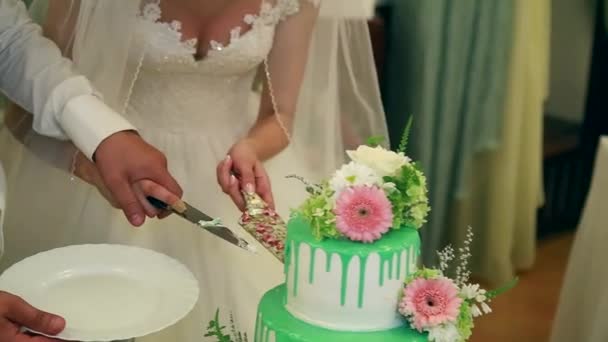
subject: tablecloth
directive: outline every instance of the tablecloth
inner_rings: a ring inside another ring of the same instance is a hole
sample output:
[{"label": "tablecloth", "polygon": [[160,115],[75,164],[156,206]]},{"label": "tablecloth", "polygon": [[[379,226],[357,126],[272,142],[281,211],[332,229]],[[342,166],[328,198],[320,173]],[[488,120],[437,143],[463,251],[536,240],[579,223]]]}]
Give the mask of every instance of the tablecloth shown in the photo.
[{"label": "tablecloth", "polygon": [[608,230],[608,136],[601,138],[598,148],[591,187],[572,248],[552,333],[551,342],[603,342],[608,341]]}]

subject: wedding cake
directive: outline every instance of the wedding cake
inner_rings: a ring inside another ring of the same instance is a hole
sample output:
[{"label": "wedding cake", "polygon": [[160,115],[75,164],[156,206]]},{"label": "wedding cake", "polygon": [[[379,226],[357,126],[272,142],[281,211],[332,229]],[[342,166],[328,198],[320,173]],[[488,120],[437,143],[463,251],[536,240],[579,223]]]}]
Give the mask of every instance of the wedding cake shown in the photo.
[{"label": "wedding cake", "polygon": [[404,286],[404,280],[414,275],[417,269],[421,241],[417,229],[421,227],[429,210],[425,176],[402,152],[392,152],[377,146],[361,146],[357,150],[348,152],[351,161],[336,172],[330,180],[320,185],[306,184],[311,197],[292,215],[288,225],[284,256],[285,283],[267,292],[259,304],[255,338],[255,342],[392,341],[408,342],[427,341],[427,334],[411,328],[398,309]]},{"label": "wedding cake", "polygon": [[[264,210],[265,216],[247,214],[248,230],[284,263],[285,283],[264,294],[258,307],[254,342],[372,342],[376,341],[389,342],[465,342],[471,337],[474,318],[492,312],[488,304],[492,298],[516,285],[517,279],[499,290],[487,292],[478,285],[469,283],[468,263],[473,235],[470,228],[461,247],[455,251],[450,245],[438,252],[439,266],[435,268],[421,267],[419,263],[421,241],[418,231],[426,221],[429,210],[425,175],[405,154],[409,124],[397,153],[383,148],[372,139],[369,144],[347,152],[350,161],[334,173],[330,179],[320,184],[310,184],[301,178],[311,196],[293,214],[287,225],[287,233],[275,214]],[[449,270],[455,272],[451,278],[447,275]],[[256,222],[250,220],[255,216],[261,219]],[[247,341],[239,335],[236,341]],[[460,263],[452,267],[453,260]]]},{"label": "wedding cake", "polygon": [[[379,147],[377,139],[371,139],[367,144],[347,153],[351,160],[321,184],[311,184],[300,178],[310,195],[298,209],[294,210],[286,228],[283,220],[255,193],[244,193],[248,208],[240,220],[241,226],[284,264],[285,282],[265,293],[258,306],[254,342],[376,342],[465,342],[471,337],[475,318],[491,312],[489,301],[517,284],[517,279],[498,290],[487,291],[469,282],[468,264],[473,235],[470,227],[461,246],[456,250],[449,246],[438,252],[439,266],[432,269],[419,264],[421,242],[418,231],[426,221],[429,210],[426,179],[420,168],[405,155],[409,124],[397,152]],[[217,337],[218,342],[248,342],[248,336],[238,331],[231,316],[231,335],[225,333],[226,326],[220,323],[219,310],[209,324],[206,337]]]}]

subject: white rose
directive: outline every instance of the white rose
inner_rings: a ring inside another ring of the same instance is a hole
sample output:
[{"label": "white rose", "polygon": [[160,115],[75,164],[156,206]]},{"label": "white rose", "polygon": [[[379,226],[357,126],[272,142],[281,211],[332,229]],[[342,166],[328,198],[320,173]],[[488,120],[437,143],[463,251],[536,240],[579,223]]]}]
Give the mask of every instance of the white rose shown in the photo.
[{"label": "white rose", "polygon": [[350,163],[343,165],[340,169],[336,171],[330,182],[330,187],[334,192],[334,196],[337,197],[342,190],[347,187],[363,185],[370,186],[383,184],[382,183],[381,177],[370,167],[363,164],[359,164],[351,161]]},{"label": "white rose", "polygon": [[448,324],[437,325],[432,327],[428,329],[429,334],[428,337],[429,341],[440,342],[449,342],[460,341],[461,337],[456,327],[453,323],[446,323]]},{"label": "white rose", "polygon": [[410,162],[410,159],[402,153],[398,153],[379,147],[371,147],[363,145],[358,147],[356,151],[347,151],[348,156],[354,161],[367,166],[374,170],[380,177],[395,175],[402,167]]}]

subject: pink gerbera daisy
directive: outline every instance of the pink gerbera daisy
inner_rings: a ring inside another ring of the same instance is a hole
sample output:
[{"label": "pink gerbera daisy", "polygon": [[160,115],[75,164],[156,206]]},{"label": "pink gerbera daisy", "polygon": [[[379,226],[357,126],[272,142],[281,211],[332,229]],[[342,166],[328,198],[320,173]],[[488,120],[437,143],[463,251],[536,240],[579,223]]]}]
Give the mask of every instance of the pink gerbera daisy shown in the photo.
[{"label": "pink gerbera daisy", "polygon": [[355,241],[372,242],[378,239],[389,230],[393,219],[392,207],[384,192],[380,188],[371,186],[355,186],[343,190],[337,199],[335,211],[336,217],[336,226],[339,231],[351,240]]},{"label": "pink gerbera daisy", "polygon": [[458,296],[459,290],[452,280],[444,277],[433,279],[418,278],[409,283],[404,290],[404,295],[399,307],[399,312],[404,315],[412,317],[414,326],[420,331],[424,329],[436,326],[451,321],[455,321],[458,316],[462,299]]}]

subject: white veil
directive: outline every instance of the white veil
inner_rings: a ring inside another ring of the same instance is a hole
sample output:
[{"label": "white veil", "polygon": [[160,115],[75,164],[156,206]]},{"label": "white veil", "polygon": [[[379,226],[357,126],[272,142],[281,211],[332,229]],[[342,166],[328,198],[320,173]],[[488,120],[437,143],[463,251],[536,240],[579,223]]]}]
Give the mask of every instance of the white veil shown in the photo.
[{"label": "white veil", "polygon": [[[388,136],[366,17],[352,17],[348,18],[333,16],[322,9],[322,16],[318,19],[312,40],[308,63],[295,118],[293,146],[299,151],[307,150],[312,158],[309,162],[314,166],[320,177],[327,176],[343,163],[345,156],[344,151],[363,143],[371,136],[383,136],[388,144]],[[323,4],[331,4],[330,0]]]},{"label": "white veil", "polygon": [[[373,10],[374,0],[322,0],[320,14],[313,34],[307,67],[300,93],[292,134],[292,147],[315,169],[315,176],[322,177],[326,176],[342,163],[345,157],[344,150],[362,143],[370,136],[384,136],[388,144],[388,134],[379,89],[367,23],[367,19]],[[90,80],[105,102],[118,112],[123,113],[128,103],[132,86],[136,81],[146,47],[133,45],[133,37],[136,32],[137,15],[145,0],[35,0],[32,7],[47,36],[56,41],[64,53],[73,59],[76,69]],[[27,119],[13,120],[12,131],[21,132],[21,140],[30,150],[61,168],[66,169],[66,158],[72,157],[65,147],[52,147],[59,142],[51,142],[34,134]]]}]

